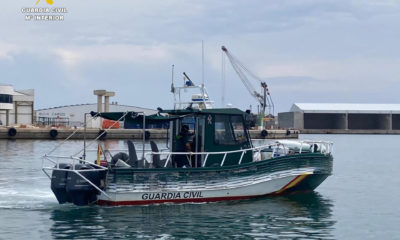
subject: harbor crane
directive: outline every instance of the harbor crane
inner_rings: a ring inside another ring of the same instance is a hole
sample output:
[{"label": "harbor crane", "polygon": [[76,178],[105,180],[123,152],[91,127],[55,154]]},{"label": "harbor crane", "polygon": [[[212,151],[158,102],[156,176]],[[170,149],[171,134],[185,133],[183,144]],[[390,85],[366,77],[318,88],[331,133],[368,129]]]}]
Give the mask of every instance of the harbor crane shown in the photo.
[{"label": "harbor crane", "polygon": [[[274,104],[267,85],[262,79],[258,77],[254,74],[246,67],[235,57],[231,54],[225,46],[222,46],[221,48],[228,58],[233,68],[238,75],[240,79],[245,86],[249,92],[259,103],[261,107],[261,113],[264,118],[266,109],[268,109],[268,117],[274,117]],[[255,79],[259,82],[263,92],[263,94],[261,94],[255,90],[255,88],[251,82],[248,78],[247,75]]]}]

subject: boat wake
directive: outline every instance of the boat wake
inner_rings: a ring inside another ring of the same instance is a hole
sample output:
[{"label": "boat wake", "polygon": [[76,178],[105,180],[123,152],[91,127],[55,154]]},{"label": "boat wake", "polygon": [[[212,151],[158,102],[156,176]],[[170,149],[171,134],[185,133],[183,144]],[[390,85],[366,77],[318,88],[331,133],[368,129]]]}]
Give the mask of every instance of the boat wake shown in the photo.
[{"label": "boat wake", "polygon": [[46,188],[36,189],[13,189],[9,187],[4,189],[4,186],[0,186],[0,209],[43,209],[58,205],[56,200],[53,195],[51,191],[42,190]]}]

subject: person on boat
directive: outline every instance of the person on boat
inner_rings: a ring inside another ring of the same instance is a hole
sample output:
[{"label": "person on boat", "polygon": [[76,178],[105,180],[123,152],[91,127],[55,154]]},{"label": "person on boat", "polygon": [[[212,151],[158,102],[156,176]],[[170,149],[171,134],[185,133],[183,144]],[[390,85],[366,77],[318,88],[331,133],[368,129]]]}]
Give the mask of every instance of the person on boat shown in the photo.
[{"label": "person on boat", "polygon": [[[190,134],[188,125],[182,125],[180,133],[176,136],[175,147],[175,152],[192,152],[191,147],[191,143],[190,138],[191,140],[191,134]],[[178,168],[186,167],[190,167],[189,158],[188,160],[188,155],[183,155],[179,154],[181,155],[174,155],[174,162]]]}]

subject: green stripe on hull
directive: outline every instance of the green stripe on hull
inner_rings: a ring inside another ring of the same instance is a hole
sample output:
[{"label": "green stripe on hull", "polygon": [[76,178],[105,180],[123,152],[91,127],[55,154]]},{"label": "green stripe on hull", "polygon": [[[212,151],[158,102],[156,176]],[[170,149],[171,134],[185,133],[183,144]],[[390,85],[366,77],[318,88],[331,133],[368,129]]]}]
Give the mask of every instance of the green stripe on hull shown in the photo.
[{"label": "green stripe on hull", "polygon": [[332,171],[332,157],[329,155],[313,154],[302,154],[275,158],[257,162],[248,163],[240,165],[215,168],[192,168],[178,169],[174,168],[162,169],[127,169],[115,170],[108,174],[108,188],[123,188],[127,190],[145,190],[169,188],[173,186],[190,187],[207,186],[217,185],[232,182],[255,179],[279,172],[297,171],[300,169],[312,169],[313,174],[322,175],[325,177],[316,177],[312,174],[310,179],[307,178],[299,183],[300,188],[309,189],[315,189]]}]

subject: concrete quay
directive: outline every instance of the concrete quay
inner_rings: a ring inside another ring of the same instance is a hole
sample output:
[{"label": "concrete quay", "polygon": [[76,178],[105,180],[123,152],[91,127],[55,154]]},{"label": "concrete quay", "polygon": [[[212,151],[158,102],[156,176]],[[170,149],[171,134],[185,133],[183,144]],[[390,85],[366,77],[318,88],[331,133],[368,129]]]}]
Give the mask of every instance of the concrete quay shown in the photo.
[{"label": "concrete quay", "polygon": [[[58,139],[60,140],[65,139],[75,131],[75,129],[54,129],[58,132],[55,137],[53,132],[53,137],[50,132],[53,129],[45,128],[15,128],[16,132],[14,137],[9,135],[10,128],[0,128],[0,139]],[[250,130],[251,139],[298,139],[299,130],[266,130],[266,135],[264,137],[261,130]],[[108,129],[103,139],[137,139],[139,140],[143,138],[143,131],[140,129]],[[148,129],[146,131],[149,139],[167,139],[167,130],[163,129]],[[99,134],[101,130],[99,129],[86,129],[86,139],[95,139]],[[84,139],[84,129],[78,129],[77,132],[69,139]]]},{"label": "concrete quay", "polygon": [[362,130],[358,129],[301,129],[303,130],[299,130],[301,134],[384,134],[393,135],[400,134],[400,130],[379,129],[366,129]]},{"label": "concrete quay", "polygon": [[297,130],[288,130],[284,129],[284,130],[279,129],[273,130],[265,130],[267,133],[267,135],[263,137],[262,130],[249,130],[250,135],[251,139],[298,139],[299,133],[301,133]]}]

